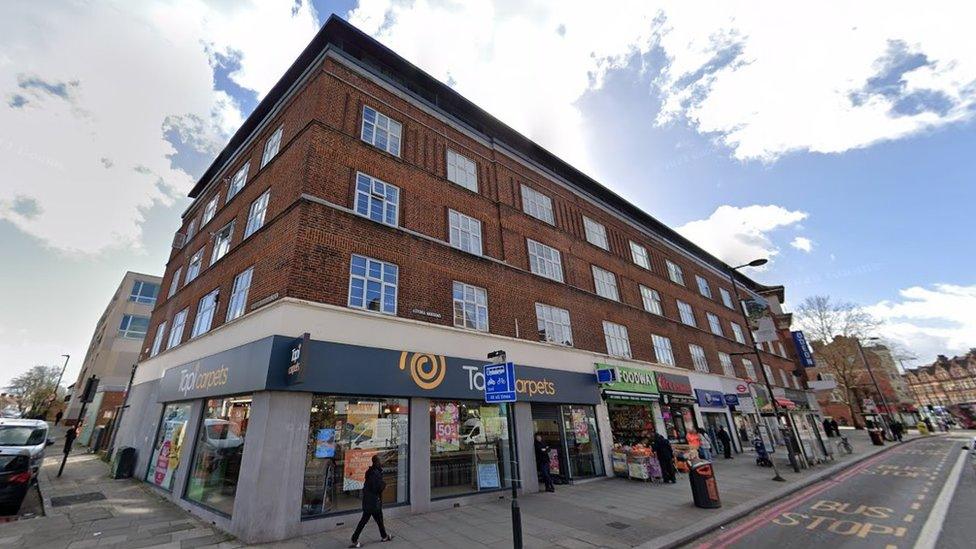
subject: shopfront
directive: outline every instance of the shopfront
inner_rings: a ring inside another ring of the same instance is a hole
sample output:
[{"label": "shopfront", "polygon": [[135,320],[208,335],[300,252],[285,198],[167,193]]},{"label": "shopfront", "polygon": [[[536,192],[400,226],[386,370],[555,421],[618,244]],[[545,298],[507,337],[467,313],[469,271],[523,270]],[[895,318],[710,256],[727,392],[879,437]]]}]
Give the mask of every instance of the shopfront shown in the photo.
[{"label": "shopfront", "polygon": [[737,441],[740,452],[750,451],[753,447],[752,441],[755,436],[757,421],[757,413],[750,389],[748,381],[736,379],[722,378],[721,383],[722,390],[730,414],[733,427],[732,438]]},{"label": "shopfront", "polygon": [[601,364],[596,364],[597,370],[610,368],[614,370],[616,381],[601,384],[603,397],[606,403],[613,442],[611,461],[614,475],[642,480],[648,480],[654,469],[644,465],[650,460],[650,447],[656,434],[664,431],[655,372],[649,369]]},{"label": "shopfront", "polygon": [[673,444],[697,447],[699,425],[697,421],[694,406],[696,402],[689,377],[683,375],[660,372],[656,372],[656,379],[660,397],[661,412],[664,429],[664,433]]},{"label": "shopfront", "polygon": [[549,455],[550,472],[558,483],[567,483],[577,480],[605,475],[603,454],[597,421],[595,406],[587,405],[532,403],[531,409],[534,434],[542,437],[544,443],[550,448]]},{"label": "shopfront", "polygon": [[732,445],[730,452],[736,451],[733,432],[724,393],[719,391],[704,389],[695,389],[695,394],[702,418],[702,427],[700,435],[709,437],[711,443],[712,451],[715,456],[724,455],[725,449],[722,441],[718,434],[721,429],[729,434],[729,440]]}]

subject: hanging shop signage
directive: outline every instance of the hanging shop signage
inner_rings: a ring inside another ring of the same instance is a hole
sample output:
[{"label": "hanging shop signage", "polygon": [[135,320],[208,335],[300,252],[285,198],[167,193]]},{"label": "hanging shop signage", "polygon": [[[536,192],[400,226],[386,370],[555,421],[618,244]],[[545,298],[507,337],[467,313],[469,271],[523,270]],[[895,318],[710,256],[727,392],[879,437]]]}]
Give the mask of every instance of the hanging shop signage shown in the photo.
[{"label": "hanging shop signage", "polygon": [[698,404],[703,407],[725,407],[725,400],[723,392],[701,389],[695,389]]},{"label": "hanging shop signage", "polygon": [[724,394],[724,400],[726,405],[733,406],[738,406],[740,402],[739,395],[735,394]]},{"label": "hanging shop signage", "polygon": [[816,367],[815,359],[811,351],[804,334],[802,331],[792,331],[791,334],[797,354],[803,367]]},{"label": "hanging shop signage", "polygon": [[287,381],[290,385],[301,383],[304,379],[305,365],[305,355],[302,351],[303,347],[307,346],[310,339],[310,334],[306,332],[302,337],[294,340],[290,348],[289,366],[286,373]]},{"label": "hanging shop signage", "polygon": [[[656,379],[659,392],[663,394],[665,393],[679,395],[693,395],[691,383],[688,376],[681,375],[662,372],[656,372]],[[694,401],[693,397],[691,400]]]}]

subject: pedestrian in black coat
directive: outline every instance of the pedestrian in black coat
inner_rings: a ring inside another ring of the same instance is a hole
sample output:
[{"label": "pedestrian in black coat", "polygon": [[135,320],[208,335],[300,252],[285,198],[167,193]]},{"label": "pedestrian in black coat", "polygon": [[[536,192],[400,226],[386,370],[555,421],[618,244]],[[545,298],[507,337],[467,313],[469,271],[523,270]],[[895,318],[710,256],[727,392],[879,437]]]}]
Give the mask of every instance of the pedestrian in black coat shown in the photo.
[{"label": "pedestrian in black coat", "polygon": [[723,446],[724,454],[724,459],[732,459],[732,443],[731,438],[729,434],[724,428],[724,426],[720,426],[716,436]]},{"label": "pedestrian in black coat", "polygon": [[554,485],[551,474],[550,467],[550,448],[543,440],[541,435],[536,434],[534,444],[535,458],[540,478],[543,482],[547,492],[554,492]]},{"label": "pedestrian in black coat", "polygon": [[384,525],[382,510],[382,494],[385,488],[381,463],[378,455],[372,455],[372,464],[366,472],[364,484],[362,491],[362,504],[363,514],[353,534],[351,547],[361,547],[358,538],[371,517],[375,520],[379,529],[382,541],[390,541],[394,537],[387,534]]},{"label": "pedestrian in black coat", "polygon": [[668,439],[657,432],[654,439],[653,448],[660,465],[664,482],[675,483],[676,472],[674,462],[674,458],[673,449]]}]

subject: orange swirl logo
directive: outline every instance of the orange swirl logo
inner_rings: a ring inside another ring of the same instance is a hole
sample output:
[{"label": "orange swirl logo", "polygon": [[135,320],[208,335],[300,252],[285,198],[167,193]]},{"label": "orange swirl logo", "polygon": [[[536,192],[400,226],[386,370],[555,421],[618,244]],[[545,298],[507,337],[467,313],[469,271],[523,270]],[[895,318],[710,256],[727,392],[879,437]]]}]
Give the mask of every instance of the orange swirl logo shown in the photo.
[{"label": "orange swirl logo", "polygon": [[409,369],[411,377],[417,386],[425,390],[430,390],[434,389],[440,385],[444,378],[446,373],[446,362],[443,356],[419,353],[411,353],[403,351],[400,358],[399,365],[399,369],[403,370],[407,368],[408,359],[409,357]]}]

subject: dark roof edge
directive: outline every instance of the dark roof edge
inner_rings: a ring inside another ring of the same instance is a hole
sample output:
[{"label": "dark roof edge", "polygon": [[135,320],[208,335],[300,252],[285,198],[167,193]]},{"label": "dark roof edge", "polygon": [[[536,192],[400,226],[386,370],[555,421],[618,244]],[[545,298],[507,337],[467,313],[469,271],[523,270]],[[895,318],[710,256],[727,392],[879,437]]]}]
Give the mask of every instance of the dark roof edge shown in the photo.
[{"label": "dark roof edge", "polygon": [[[196,198],[263,121],[330,42],[354,57],[356,52],[370,56],[402,75],[404,80],[418,85],[420,89],[431,92],[435,100],[431,102],[434,107],[444,110],[469,124],[476,130],[498,140],[587,193],[599,198],[625,215],[699,258],[721,272],[728,272],[730,266],[600,183],[502,122],[452,89],[340,17],[332,14],[306,47],[238,129],[191,190],[188,196]],[[735,272],[737,280],[755,292],[765,292],[777,287],[760,284],[739,272]]]}]

